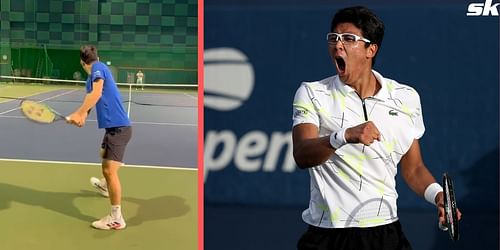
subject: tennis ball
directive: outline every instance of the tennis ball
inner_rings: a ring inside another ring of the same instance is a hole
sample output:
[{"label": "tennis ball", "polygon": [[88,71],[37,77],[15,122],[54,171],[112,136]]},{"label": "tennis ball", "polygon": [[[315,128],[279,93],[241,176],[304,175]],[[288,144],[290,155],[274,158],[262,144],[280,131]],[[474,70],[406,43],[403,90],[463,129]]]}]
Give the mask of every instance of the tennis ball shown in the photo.
[{"label": "tennis ball", "polygon": [[204,50],[204,63],[205,73],[204,86],[205,90],[204,101],[205,105],[216,110],[225,111],[236,109],[242,105],[251,95],[254,85],[254,69],[245,54],[241,51],[234,48],[223,47]]}]

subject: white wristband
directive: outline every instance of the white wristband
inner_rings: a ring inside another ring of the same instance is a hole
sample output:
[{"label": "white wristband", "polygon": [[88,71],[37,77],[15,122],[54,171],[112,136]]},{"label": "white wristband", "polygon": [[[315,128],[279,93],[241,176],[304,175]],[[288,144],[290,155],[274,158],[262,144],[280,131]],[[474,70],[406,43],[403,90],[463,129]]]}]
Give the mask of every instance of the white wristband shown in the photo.
[{"label": "white wristband", "polygon": [[337,149],[347,143],[346,139],[345,138],[345,134],[346,128],[343,128],[338,131],[334,132],[330,135],[330,145],[335,149]]},{"label": "white wristband", "polygon": [[426,188],[424,194],[425,200],[426,200],[432,204],[436,205],[435,199],[438,193],[443,191],[443,189],[440,184],[436,183],[432,183]]}]

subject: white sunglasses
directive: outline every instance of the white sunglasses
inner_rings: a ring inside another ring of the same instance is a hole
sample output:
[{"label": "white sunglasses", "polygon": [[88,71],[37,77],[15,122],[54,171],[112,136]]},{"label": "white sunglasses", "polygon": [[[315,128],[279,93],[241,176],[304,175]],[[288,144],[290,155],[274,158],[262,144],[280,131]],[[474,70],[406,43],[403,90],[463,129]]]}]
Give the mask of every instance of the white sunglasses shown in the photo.
[{"label": "white sunglasses", "polygon": [[329,44],[335,44],[339,41],[350,44],[354,43],[360,40],[369,44],[371,43],[371,41],[367,39],[351,33],[341,33],[343,34],[335,33],[328,33],[326,37],[327,40]]}]

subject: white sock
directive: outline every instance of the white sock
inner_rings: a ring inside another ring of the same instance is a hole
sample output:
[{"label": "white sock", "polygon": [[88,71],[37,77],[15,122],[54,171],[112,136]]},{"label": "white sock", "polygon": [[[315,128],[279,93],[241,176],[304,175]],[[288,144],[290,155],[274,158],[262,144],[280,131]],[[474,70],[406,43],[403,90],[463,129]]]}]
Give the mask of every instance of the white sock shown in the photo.
[{"label": "white sock", "polygon": [[121,205],[112,205],[111,208],[111,215],[113,219],[120,219],[122,217],[121,210]]}]

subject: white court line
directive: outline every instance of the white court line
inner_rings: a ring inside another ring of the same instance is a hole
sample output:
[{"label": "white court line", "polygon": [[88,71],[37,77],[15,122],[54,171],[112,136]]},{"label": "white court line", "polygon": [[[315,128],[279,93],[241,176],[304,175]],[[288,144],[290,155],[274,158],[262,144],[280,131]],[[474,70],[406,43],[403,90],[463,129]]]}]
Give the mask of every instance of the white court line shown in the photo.
[{"label": "white court line", "polygon": [[[0,161],[8,161],[19,162],[34,163],[38,163],[59,164],[63,164],[82,165],[99,166],[102,164],[98,163],[82,162],[60,161],[56,161],[36,160],[16,159],[0,158]],[[140,165],[133,165],[125,164],[124,167],[141,168],[161,169],[176,170],[196,171],[199,169],[195,168],[190,168],[172,167],[162,166]]]},{"label": "white court line", "polygon": [[183,94],[191,98],[196,100],[197,98],[198,100],[197,96],[194,96],[184,93]]},{"label": "white court line", "polygon": [[[194,126],[192,127],[198,126],[197,124],[183,123],[170,123],[154,122],[150,122],[144,121],[146,122],[140,122],[132,121],[132,124],[150,125],[173,126]],[[6,118],[23,119],[27,119],[23,116],[9,115],[4,115],[0,114],[0,118]],[[97,122],[97,120],[93,119],[89,119],[85,121],[88,122]]]},{"label": "white court line", "polygon": [[[54,96],[49,97],[45,99],[39,101],[37,102],[41,102],[62,96],[68,94],[72,92],[77,91],[76,88],[75,90],[71,90]],[[0,115],[3,115],[10,112],[20,109],[20,107],[16,107],[16,108],[5,111],[0,113]],[[29,95],[32,96],[34,95]],[[44,91],[43,93],[45,93]]]}]

